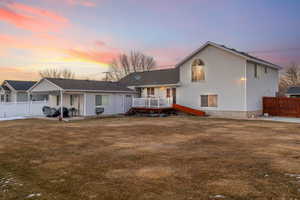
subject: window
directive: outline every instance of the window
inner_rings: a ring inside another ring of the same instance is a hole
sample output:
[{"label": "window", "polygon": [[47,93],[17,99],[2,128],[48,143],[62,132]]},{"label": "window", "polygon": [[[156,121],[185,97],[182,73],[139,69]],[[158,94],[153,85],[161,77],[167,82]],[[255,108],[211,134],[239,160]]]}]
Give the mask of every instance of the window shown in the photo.
[{"label": "window", "polygon": [[216,95],[201,95],[201,107],[217,107],[218,105],[218,96]]},{"label": "window", "polygon": [[10,95],[7,94],[6,97],[6,102],[10,102]]},{"label": "window", "polygon": [[72,95],[70,95],[70,105],[73,106],[74,102],[74,96]]},{"label": "window", "polygon": [[264,68],[264,72],[267,73],[268,73],[268,67],[266,65]]},{"label": "window", "polygon": [[166,91],[166,96],[167,98],[171,97],[171,88],[167,88]]},{"label": "window", "polygon": [[195,82],[205,80],[205,77],[204,64],[201,59],[197,59],[193,61],[192,66],[192,82]]},{"label": "window", "polygon": [[60,104],[60,95],[57,95],[56,98],[56,105],[59,106]]},{"label": "window", "polygon": [[257,78],[258,78],[258,67],[256,63],[254,66],[254,77]]},{"label": "window", "polygon": [[154,88],[147,88],[147,96],[149,97],[150,96],[154,96],[155,92],[154,94]]},{"label": "window", "polygon": [[96,95],[95,98],[95,103],[96,107],[108,105],[109,103],[109,96],[107,95]]}]

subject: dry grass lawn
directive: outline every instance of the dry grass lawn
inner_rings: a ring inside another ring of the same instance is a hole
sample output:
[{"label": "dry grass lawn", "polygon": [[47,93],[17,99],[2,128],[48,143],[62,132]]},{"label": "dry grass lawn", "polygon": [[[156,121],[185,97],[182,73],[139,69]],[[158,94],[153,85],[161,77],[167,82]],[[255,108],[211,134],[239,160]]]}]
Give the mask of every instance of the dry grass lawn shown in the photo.
[{"label": "dry grass lawn", "polygon": [[98,119],[73,122],[64,122],[40,120],[24,120],[0,122],[0,200],[38,199],[49,200],[88,200],[92,199],[125,200],[161,200],[223,199],[260,200],[268,199],[291,200],[300,199],[300,124],[294,124],[274,122],[219,119],[180,116],[165,118],[149,118],[133,117]]}]

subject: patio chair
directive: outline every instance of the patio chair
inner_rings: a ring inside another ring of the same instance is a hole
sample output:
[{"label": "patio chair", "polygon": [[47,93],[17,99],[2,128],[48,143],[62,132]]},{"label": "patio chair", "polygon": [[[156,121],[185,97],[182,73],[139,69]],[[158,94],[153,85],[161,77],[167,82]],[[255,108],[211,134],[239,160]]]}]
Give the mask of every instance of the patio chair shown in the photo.
[{"label": "patio chair", "polygon": [[73,107],[69,109],[69,115],[72,117],[77,116],[78,110],[75,108]]},{"label": "patio chair", "polygon": [[50,115],[51,113],[51,108],[48,106],[44,106],[42,109],[43,114],[46,116]]}]

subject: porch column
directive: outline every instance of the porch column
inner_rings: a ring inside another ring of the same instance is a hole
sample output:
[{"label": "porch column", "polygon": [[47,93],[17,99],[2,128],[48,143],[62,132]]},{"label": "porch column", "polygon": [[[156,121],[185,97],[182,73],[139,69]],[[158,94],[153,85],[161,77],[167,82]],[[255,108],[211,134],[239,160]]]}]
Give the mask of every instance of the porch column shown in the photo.
[{"label": "porch column", "polygon": [[87,100],[86,93],[84,93],[83,96],[83,108],[84,106],[83,111],[85,113],[83,113],[85,117],[87,114],[87,110],[86,112],[87,106],[86,102]]},{"label": "porch column", "polygon": [[28,106],[28,115],[32,114],[31,113],[31,97],[30,99],[31,95],[31,92],[29,92],[27,93],[28,97],[27,96],[28,100],[27,98]]},{"label": "porch column", "polygon": [[61,100],[60,98],[61,103],[60,101],[61,111],[60,110],[61,114],[60,112],[61,116],[60,114],[61,119],[63,119],[63,92],[64,91],[60,90],[60,94]]}]

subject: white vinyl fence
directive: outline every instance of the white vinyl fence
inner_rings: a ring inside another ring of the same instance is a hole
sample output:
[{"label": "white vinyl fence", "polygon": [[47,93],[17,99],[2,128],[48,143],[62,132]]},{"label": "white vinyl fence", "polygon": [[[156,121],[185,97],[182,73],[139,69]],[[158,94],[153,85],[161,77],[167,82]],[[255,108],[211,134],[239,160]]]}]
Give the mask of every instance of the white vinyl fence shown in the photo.
[{"label": "white vinyl fence", "polygon": [[0,103],[0,118],[19,117],[39,116],[41,116],[43,115],[42,108],[47,105],[48,105],[48,102],[46,101],[32,101],[30,102],[14,102]]}]

